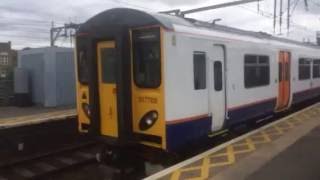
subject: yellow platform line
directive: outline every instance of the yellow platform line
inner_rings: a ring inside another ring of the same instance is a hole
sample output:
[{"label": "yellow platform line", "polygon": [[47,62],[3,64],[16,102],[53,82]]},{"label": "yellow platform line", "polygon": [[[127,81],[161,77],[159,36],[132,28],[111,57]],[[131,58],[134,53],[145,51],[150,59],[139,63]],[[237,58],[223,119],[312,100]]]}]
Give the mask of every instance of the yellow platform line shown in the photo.
[{"label": "yellow platform line", "polygon": [[[230,165],[234,164],[236,161],[236,155],[241,154],[253,152],[256,148],[255,144],[259,144],[272,142],[270,136],[279,135],[283,135],[283,134],[297,126],[291,120],[296,119],[301,123],[312,118],[311,116],[308,116],[308,119],[300,119],[307,117],[302,113],[314,112],[316,109],[318,113],[320,113],[319,108],[320,102],[311,106],[292,114],[277,121],[271,123],[253,131],[232,140],[224,144],[222,144],[214,148],[173,166],[155,174],[144,179],[147,179],[145,180],[158,179],[166,175],[171,174],[170,179],[176,180],[181,178],[181,173],[190,171],[195,170],[201,170],[201,174],[199,177],[191,178],[192,180],[199,179],[207,179],[210,175],[209,170],[213,171],[212,167],[218,167]],[[210,159],[215,157],[226,157],[226,160],[222,162],[212,162],[210,165]],[[184,168],[184,167],[189,165],[202,159],[202,164],[199,166]],[[247,149],[235,150],[234,147],[240,147],[241,145]],[[215,153],[222,150],[226,150],[226,152],[214,154]],[[254,138],[261,138],[264,140],[254,140]],[[241,141],[245,141],[242,143],[237,143]]]}]

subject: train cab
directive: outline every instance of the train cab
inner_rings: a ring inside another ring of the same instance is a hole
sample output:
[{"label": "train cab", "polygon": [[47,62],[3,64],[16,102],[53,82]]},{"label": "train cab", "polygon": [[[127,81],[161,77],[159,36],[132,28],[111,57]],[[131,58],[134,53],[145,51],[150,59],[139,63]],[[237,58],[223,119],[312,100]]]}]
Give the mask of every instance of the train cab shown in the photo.
[{"label": "train cab", "polygon": [[158,149],[166,150],[164,99],[164,77],[163,73],[164,69],[163,40],[163,26],[157,19],[145,13],[139,11],[126,9],[113,9],[97,15],[86,22],[77,33],[77,75],[78,79],[77,84],[77,106],[79,117],[79,128],[81,132],[92,134],[97,136],[107,144],[118,146],[132,144],[140,144]]}]

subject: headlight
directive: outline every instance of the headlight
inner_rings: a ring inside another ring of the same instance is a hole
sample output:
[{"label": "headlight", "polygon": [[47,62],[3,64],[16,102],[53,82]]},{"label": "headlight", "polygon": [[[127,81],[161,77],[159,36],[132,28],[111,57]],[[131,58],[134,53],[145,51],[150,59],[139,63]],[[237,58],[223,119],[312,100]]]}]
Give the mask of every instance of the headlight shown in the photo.
[{"label": "headlight", "polygon": [[150,111],[144,115],[141,119],[139,123],[139,128],[144,131],[150,128],[154,125],[158,118],[158,112],[153,110],[154,111]]},{"label": "headlight", "polygon": [[90,109],[89,104],[85,103],[82,103],[82,108],[87,117],[90,118],[91,113]]}]

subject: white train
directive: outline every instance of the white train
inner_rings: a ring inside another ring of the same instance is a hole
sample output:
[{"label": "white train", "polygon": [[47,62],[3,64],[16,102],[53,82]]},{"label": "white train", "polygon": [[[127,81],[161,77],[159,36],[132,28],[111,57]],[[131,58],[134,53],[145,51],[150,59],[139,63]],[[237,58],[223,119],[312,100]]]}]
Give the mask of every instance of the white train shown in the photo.
[{"label": "white train", "polygon": [[210,133],[225,129],[235,124],[244,122],[250,119],[268,116],[288,109],[293,105],[320,95],[320,55],[319,46],[278,38],[264,33],[246,31],[171,15],[151,13],[130,9],[121,8],[108,10],[97,15],[83,24],[77,34],[78,100],[79,127],[82,132],[91,132],[101,135],[111,147],[116,143],[127,144],[136,143],[170,152],[176,151]]}]

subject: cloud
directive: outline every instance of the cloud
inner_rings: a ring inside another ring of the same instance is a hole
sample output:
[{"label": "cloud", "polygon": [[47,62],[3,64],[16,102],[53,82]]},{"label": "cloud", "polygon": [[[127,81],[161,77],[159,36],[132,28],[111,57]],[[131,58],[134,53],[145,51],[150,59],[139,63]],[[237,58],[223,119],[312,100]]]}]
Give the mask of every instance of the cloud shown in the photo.
[{"label": "cloud", "polygon": [[[45,46],[49,44],[49,30],[51,25],[51,21],[54,21],[56,26],[60,26],[70,21],[78,23],[81,23],[98,13],[107,9],[118,7],[129,7],[153,12],[174,9],[178,8],[184,10],[227,2],[235,0],[152,0],[83,0],[63,0],[48,0],[44,1],[34,0],[1,0],[0,9],[0,41],[12,41],[15,48],[22,48],[26,46]],[[257,11],[258,3],[252,3],[239,6],[220,9],[187,15],[190,17],[207,21],[211,21],[217,18],[223,19],[218,23],[243,29],[258,31],[265,31],[272,33],[273,0],[265,0],[259,3],[260,9],[259,14]],[[311,37],[315,34],[315,30],[320,29],[320,23],[319,19],[320,11],[320,5],[315,4],[316,0],[309,0],[309,11],[305,11],[303,1],[300,1],[292,15],[292,20],[294,24],[291,29],[292,32],[290,38],[301,40],[303,36]],[[303,30],[302,25],[308,28]],[[286,18],[286,14],[284,14],[284,22]],[[286,9],[286,3],[283,8]],[[61,45],[62,41],[57,44]]]}]

